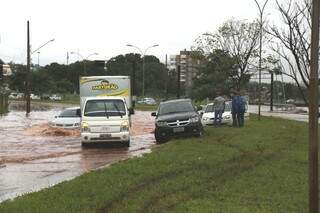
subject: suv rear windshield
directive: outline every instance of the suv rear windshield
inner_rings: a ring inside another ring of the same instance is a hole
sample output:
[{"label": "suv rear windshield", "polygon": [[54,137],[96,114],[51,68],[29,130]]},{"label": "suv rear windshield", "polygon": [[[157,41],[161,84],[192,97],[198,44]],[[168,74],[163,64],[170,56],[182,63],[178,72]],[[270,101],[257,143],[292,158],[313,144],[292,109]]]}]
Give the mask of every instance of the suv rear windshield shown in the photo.
[{"label": "suv rear windshield", "polygon": [[177,102],[174,102],[161,104],[159,108],[159,115],[170,114],[176,113],[189,112],[194,112],[195,110],[191,102],[189,101],[181,101]]},{"label": "suv rear windshield", "polygon": [[84,116],[92,117],[107,116],[105,117],[114,116],[121,116],[126,115],[126,111],[124,103],[122,100],[90,100],[86,102],[86,104],[84,112]]}]

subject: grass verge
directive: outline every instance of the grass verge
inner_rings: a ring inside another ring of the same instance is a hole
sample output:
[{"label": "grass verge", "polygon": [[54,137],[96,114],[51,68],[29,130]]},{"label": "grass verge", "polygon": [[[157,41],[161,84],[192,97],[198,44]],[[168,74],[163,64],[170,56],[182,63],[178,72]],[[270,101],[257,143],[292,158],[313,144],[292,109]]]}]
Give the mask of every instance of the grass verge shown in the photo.
[{"label": "grass verge", "polygon": [[0,212],[307,212],[307,127],[306,123],[263,117],[260,122],[253,115],[246,127],[241,129],[228,127],[218,128],[206,128],[205,137],[174,140],[156,147],[152,153],[140,158],[134,158],[115,164],[108,168],[88,173],[73,180],[65,182],[39,192],[20,197],[12,201],[6,201],[0,205]]},{"label": "grass verge", "polygon": [[146,111],[156,111],[158,107],[158,105],[152,105],[140,104],[136,104],[135,106],[135,110]]}]

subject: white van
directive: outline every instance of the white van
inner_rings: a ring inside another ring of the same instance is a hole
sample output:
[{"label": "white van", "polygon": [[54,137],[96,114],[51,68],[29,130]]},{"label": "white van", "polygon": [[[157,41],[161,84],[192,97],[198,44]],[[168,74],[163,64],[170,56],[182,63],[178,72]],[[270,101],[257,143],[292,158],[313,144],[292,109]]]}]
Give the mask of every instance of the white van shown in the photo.
[{"label": "white van", "polygon": [[82,112],[81,129],[81,136],[82,146],[90,143],[105,142],[118,142],[122,143],[127,146],[130,146],[130,121],[129,123],[130,114],[129,110],[127,106],[124,98],[120,97],[89,97],[85,100]]}]

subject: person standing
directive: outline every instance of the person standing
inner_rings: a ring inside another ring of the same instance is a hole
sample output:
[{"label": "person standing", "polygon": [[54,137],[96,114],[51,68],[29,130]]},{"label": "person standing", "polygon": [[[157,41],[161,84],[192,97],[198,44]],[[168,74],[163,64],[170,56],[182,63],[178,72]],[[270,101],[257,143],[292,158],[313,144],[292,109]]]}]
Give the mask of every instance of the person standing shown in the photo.
[{"label": "person standing", "polygon": [[235,94],[232,99],[232,108],[233,126],[243,127],[244,125],[244,118],[245,108],[246,102],[243,96],[241,96],[239,91],[236,91]]},{"label": "person standing", "polygon": [[235,102],[236,92],[232,91],[231,94],[231,106],[232,122],[233,120],[232,126],[235,127],[238,125],[237,118],[237,113],[236,115],[237,108],[235,104]]},{"label": "person standing", "polygon": [[219,125],[220,127],[222,119],[222,114],[224,113],[225,107],[225,99],[222,97],[220,92],[217,93],[218,96],[214,99],[213,104],[214,102],[214,110],[215,114],[214,121],[214,125],[218,126]]}]

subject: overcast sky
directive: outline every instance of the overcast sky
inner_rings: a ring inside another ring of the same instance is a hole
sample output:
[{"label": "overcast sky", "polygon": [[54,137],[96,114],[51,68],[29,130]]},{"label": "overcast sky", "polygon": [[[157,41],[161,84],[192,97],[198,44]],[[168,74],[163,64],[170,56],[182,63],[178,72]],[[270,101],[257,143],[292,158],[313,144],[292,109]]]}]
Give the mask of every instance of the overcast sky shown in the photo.
[{"label": "overcast sky", "polygon": [[[89,57],[93,59],[108,59],[117,55],[137,51],[125,45],[132,44],[144,49],[153,44],[159,44],[159,47],[150,49],[147,54],[154,55],[164,60],[166,54],[176,54],[185,48],[189,49],[195,39],[204,32],[213,32],[225,21],[231,18],[252,20],[258,16],[258,11],[254,0],[122,0],[44,0],[5,0],[1,3],[0,22],[0,57],[6,62],[13,61],[19,63],[26,63],[26,22],[30,20],[31,42],[33,50],[54,37],[55,41],[48,44],[40,50],[40,64],[44,65],[53,62],[66,63],[66,56],[68,51],[78,52],[85,57],[91,53],[98,52],[98,56]],[[269,1],[266,13],[274,7],[273,0]],[[76,55],[70,55],[70,63],[79,59]],[[38,56],[36,52],[33,56],[33,62],[37,64]]]}]

